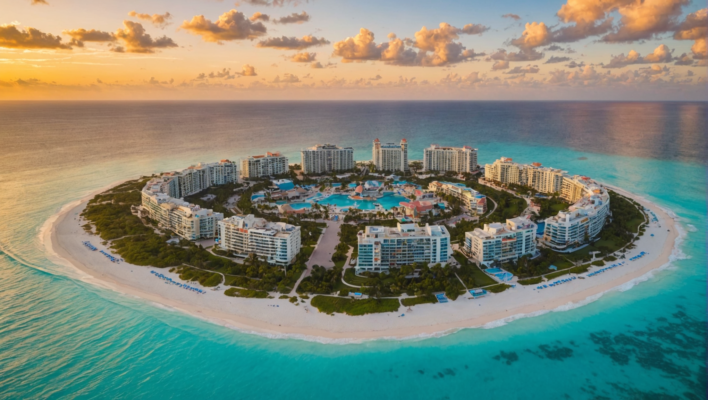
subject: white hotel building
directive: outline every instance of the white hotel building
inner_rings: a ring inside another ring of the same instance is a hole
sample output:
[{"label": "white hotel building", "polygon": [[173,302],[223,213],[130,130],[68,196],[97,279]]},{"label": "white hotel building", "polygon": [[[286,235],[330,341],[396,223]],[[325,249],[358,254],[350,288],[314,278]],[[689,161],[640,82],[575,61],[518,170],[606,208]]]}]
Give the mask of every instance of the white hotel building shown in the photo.
[{"label": "white hotel building", "polygon": [[606,189],[590,178],[578,175],[571,177],[565,177],[563,184],[562,192],[563,197],[571,200],[574,204],[570,206],[568,211],[561,211],[555,216],[546,219],[542,243],[555,250],[563,252],[573,251],[597,237],[600,233],[610,214],[610,197]]},{"label": "white hotel building", "polygon": [[466,208],[471,212],[479,215],[484,214],[487,210],[487,200],[485,196],[473,189],[466,187],[464,184],[445,182],[432,181],[429,185],[428,189],[435,193],[441,192],[445,194],[451,195],[459,199]]},{"label": "white hotel building", "polygon": [[288,157],[282,156],[280,152],[268,152],[264,155],[259,155],[247,157],[241,161],[241,173],[243,178],[260,178],[283,174],[289,171]]},{"label": "white hotel building", "polygon": [[344,148],[330,144],[321,145],[319,144],[301,151],[302,170],[306,174],[320,174],[335,171],[344,171],[353,169],[355,166],[353,155],[353,148],[349,147]]},{"label": "white hotel building", "polygon": [[478,169],[477,158],[477,149],[468,146],[458,147],[445,147],[433,144],[424,150],[424,156],[423,165],[425,171],[452,171],[460,173],[472,173]]},{"label": "white hotel building", "polygon": [[590,178],[578,175],[570,176],[564,171],[556,169],[542,167],[540,163],[534,163],[530,165],[516,164],[509,158],[503,158],[485,166],[485,179],[506,184],[513,183],[533,188],[539,192],[551,194],[558,193],[560,197],[572,204],[567,211],[563,211],[545,220],[545,225],[542,243],[554,250],[568,252],[577,249],[596,238],[600,233],[610,213],[610,198],[607,189]]},{"label": "white hotel building", "polygon": [[485,224],[483,229],[477,228],[473,231],[465,234],[464,252],[472,259],[483,265],[488,266],[497,261],[502,263],[514,260],[525,255],[533,255],[536,251],[536,245],[535,240],[537,225],[529,219],[521,217],[506,220],[506,224],[499,223]]},{"label": "white hotel building", "polygon": [[373,141],[372,160],[377,170],[382,171],[409,171],[408,160],[408,144],[406,139],[402,139],[400,144],[390,143],[381,143],[378,138]]},{"label": "white hotel building", "polygon": [[429,225],[422,227],[412,224],[404,224],[398,223],[397,227],[367,226],[365,230],[358,233],[358,247],[357,272],[370,271],[387,271],[392,267],[397,267],[419,263],[433,264],[440,263],[444,265],[452,254],[452,250],[450,242],[450,235],[445,226]]},{"label": "white hotel building", "polygon": [[252,215],[245,216],[235,216],[219,221],[218,225],[220,234],[220,247],[225,250],[233,252],[240,256],[244,257],[252,253],[264,259],[270,263],[286,265],[294,261],[301,248],[301,234],[300,227],[281,222],[273,223],[261,218],[257,218]]},{"label": "white hotel building", "polygon": [[173,177],[168,177],[167,182],[162,177],[155,178],[148,182],[141,192],[142,200],[141,212],[157,222],[160,228],[171,230],[180,237],[189,240],[197,240],[217,237],[217,223],[225,218],[223,214],[207,209],[201,209],[199,205],[194,205],[179,199],[174,198],[169,195],[169,183],[173,181]]}]

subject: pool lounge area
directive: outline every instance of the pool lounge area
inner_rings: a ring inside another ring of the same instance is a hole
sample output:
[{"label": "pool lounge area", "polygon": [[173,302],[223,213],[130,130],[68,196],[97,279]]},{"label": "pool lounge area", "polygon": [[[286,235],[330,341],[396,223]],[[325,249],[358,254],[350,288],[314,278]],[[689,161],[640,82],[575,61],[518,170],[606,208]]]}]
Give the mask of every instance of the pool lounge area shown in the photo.
[{"label": "pool lounge area", "polygon": [[388,192],[381,197],[373,201],[367,200],[354,200],[349,198],[349,195],[343,194],[337,194],[331,195],[321,200],[313,200],[322,205],[332,205],[341,209],[354,207],[363,210],[372,210],[376,209],[375,203],[380,204],[385,210],[389,210],[394,207],[399,207],[400,202],[407,201],[405,197]]}]

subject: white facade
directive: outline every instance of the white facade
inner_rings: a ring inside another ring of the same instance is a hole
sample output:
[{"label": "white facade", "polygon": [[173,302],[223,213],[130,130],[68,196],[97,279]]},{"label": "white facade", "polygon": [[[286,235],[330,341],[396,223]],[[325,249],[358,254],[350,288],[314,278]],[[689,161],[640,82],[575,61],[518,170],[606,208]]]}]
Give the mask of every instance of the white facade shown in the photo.
[{"label": "white facade", "polygon": [[463,206],[467,207],[470,212],[478,214],[484,214],[487,210],[487,201],[486,196],[462,184],[446,182],[433,181],[429,185],[428,189],[435,193],[443,192],[442,193],[454,196],[462,202]]},{"label": "white facade", "polygon": [[174,198],[180,198],[192,195],[204,190],[212,186],[239,182],[239,169],[237,163],[226,160],[222,160],[217,163],[200,163],[189,167],[181,171],[166,173],[162,175],[162,179],[169,184],[169,188],[163,192]]},{"label": "white facade", "polygon": [[504,262],[515,260],[526,254],[533,255],[536,251],[535,237],[537,225],[528,218],[519,217],[506,220],[506,224],[499,223],[485,224],[483,229],[477,228],[473,231],[465,233],[465,242],[464,251],[468,256],[481,264],[488,266],[495,261]]},{"label": "white facade", "polygon": [[353,169],[355,166],[353,155],[353,148],[349,147],[343,148],[330,144],[318,145],[301,151],[302,171],[307,174],[320,174],[335,171],[344,171]]},{"label": "white facade", "polygon": [[514,163],[512,159],[503,157],[493,163],[485,165],[485,179],[506,184],[516,184],[529,187],[541,193],[546,193],[551,194],[555,193],[562,194],[563,181],[567,174],[566,172],[558,169],[544,167],[539,163],[528,164],[530,165]]},{"label": "white facade", "polygon": [[477,150],[469,146],[457,147],[445,147],[434,144],[424,150],[424,171],[454,171],[460,173],[470,173],[477,170]]},{"label": "white facade", "polygon": [[408,160],[408,144],[406,139],[402,139],[400,144],[390,143],[381,143],[379,139],[375,139],[373,143],[372,156],[372,160],[377,170],[384,171],[409,171]]},{"label": "white facade", "polygon": [[542,243],[551,248],[560,251],[571,251],[591,241],[599,235],[610,214],[610,199],[609,194],[605,188],[589,178],[580,176],[564,177],[564,195],[569,199],[573,199],[574,203],[569,209],[545,220],[545,226]]},{"label": "white facade", "polygon": [[377,226],[368,226],[365,230],[358,233],[358,247],[357,272],[364,271],[386,271],[393,267],[418,263],[446,263],[452,254],[452,250],[450,242],[450,235],[445,226],[429,225],[422,227],[412,224],[403,224],[399,223],[396,228]]},{"label": "white facade", "polygon": [[251,156],[242,160],[241,163],[241,173],[243,178],[259,178],[283,174],[289,172],[289,166],[287,157],[283,156],[278,152],[272,153],[267,151],[266,155],[261,155]]},{"label": "white facade", "polygon": [[249,254],[255,254],[270,263],[286,265],[294,261],[301,248],[301,234],[300,227],[280,222],[276,223],[269,222],[261,218],[257,218],[252,215],[236,216],[218,222],[220,236],[220,247],[225,250],[234,252],[238,255],[245,256]]},{"label": "white facade", "polygon": [[152,219],[158,222],[159,227],[170,230],[182,238],[189,240],[197,240],[217,237],[217,223],[225,218],[223,214],[207,209],[202,209],[198,206],[169,196],[169,185],[161,178],[155,178],[147,183],[141,192],[142,202],[142,210]]}]

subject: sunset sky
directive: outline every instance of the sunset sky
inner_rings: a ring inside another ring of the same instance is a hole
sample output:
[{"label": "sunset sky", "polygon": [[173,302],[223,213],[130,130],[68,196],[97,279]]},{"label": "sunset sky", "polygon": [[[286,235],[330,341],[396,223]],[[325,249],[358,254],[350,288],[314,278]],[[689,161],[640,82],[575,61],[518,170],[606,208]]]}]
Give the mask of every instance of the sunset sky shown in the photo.
[{"label": "sunset sky", "polygon": [[557,99],[584,100],[708,100],[706,88],[708,13],[704,2],[681,0],[453,1],[320,0],[308,1],[266,0],[219,1],[215,0],[0,0],[0,99],[238,99],[409,99],[538,100]]}]

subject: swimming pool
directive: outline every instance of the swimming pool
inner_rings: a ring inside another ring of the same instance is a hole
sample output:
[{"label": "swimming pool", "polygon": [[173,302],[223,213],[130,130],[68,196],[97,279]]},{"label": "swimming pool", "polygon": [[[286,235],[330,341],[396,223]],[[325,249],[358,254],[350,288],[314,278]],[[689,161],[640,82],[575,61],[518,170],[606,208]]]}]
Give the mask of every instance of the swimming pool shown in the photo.
[{"label": "swimming pool", "polygon": [[330,185],[334,188],[335,187],[341,187],[341,183],[332,183],[332,185]]},{"label": "swimming pool", "polygon": [[319,200],[318,203],[324,205],[333,205],[340,208],[347,207],[355,207],[361,210],[371,210],[375,209],[374,203],[379,203],[384,209],[389,210],[394,207],[398,207],[400,202],[407,201],[405,197],[391,193],[385,193],[382,197],[374,201],[354,200],[350,199],[349,195],[337,194],[332,195],[322,200]]},{"label": "swimming pool", "polygon": [[293,203],[289,205],[295,210],[297,210],[307,208],[311,208],[311,204],[309,203]]},{"label": "swimming pool", "polygon": [[486,269],[485,272],[491,274],[493,274],[503,272],[501,269],[497,268],[494,268],[490,269]]}]

